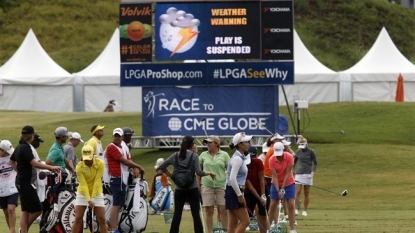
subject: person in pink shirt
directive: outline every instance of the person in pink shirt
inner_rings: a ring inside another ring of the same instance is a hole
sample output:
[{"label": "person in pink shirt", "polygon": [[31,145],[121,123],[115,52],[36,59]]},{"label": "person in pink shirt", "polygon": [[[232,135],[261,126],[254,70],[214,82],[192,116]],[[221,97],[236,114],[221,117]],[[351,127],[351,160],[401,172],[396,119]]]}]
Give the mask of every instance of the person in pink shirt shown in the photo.
[{"label": "person in pink shirt", "polygon": [[280,142],[276,142],[274,145],[274,153],[269,160],[269,167],[271,171],[272,175],[272,181],[270,191],[270,196],[271,200],[269,212],[269,220],[271,224],[273,220],[276,224],[278,222],[279,216],[278,204],[280,200],[286,199],[288,206],[288,213],[290,225],[290,233],[296,233],[296,230],[294,229],[295,215],[294,211],[295,189],[295,181],[294,176],[292,172],[292,168],[294,164],[294,159],[291,153],[284,152],[284,145]]}]

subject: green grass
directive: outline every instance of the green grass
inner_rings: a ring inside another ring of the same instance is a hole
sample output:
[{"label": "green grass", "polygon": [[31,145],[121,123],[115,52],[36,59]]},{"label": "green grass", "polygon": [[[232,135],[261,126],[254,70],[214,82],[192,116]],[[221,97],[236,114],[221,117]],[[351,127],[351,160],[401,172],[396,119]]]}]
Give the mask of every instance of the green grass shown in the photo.
[{"label": "green grass", "polygon": [[[344,70],[352,66],[362,58],[374,43],[382,27],[386,27],[392,39],[400,51],[411,61],[415,63],[415,31],[410,29],[415,27],[415,11],[404,8],[398,4],[391,4],[384,0],[299,0],[294,2],[295,9],[294,16],[294,26],[303,42],[313,55],[324,64],[330,68],[337,71]],[[104,49],[118,24],[118,15],[119,1],[107,0],[92,0],[88,1],[80,0],[21,0],[26,3],[5,13],[0,11],[0,65],[4,64],[16,51],[30,28],[33,29],[39,41],[51,58],[70,73],[78,72],[92,63]]]},{"label": "green grass", "polygon": [[[415,103],[362,103],[311,104],[308,110],[309,119],[302,116],[309,125],[302,134],[309,140],[309,146],[317,151],[319,166],[314,181],[317,186],[340,193],[347,188],[350,195],[342,197],[314,188],[311,191],[312,198],[308,218],[300,216],[298,220],[298,232],[406,232],[412,232],[413,228],[415,202],[411,201],[415,199],[412,164],[415,164],[413,132],[414,128],[412,121],[415,109]],[[110,142],[112,130],[116,127],[131,126],[140,136],[141,128],[141,115],[137,113],[48,113],[1,111],[0,139],[10,139],[15,146],[20,130],[25,124],[32,124],[45,141],[38,150],[44,159],[53,141],[53,130],[59,126],[66,126],[69,130],[80,132],[84,139],[89,139],[89,128],[94,124],[105,124],[104,146]],[[132,153],[134,161],[142,165],[147,170],[146,179],[150,182],[154,173],[154,164],[158,157],[165,158],[172,154],[173,150],[135,149]],[[169,227],[161,216],[152,216],[155,232],[168,232]],[[192,232],[191,216],[189,212],[185,212],[181,226],[181,232]],[[326,133],[326,132],[345,130],[346,135]],[[0,231],[6,231],[6,225],[0,222]],[[147,232],[153,231],[149,220]],[[280,112],[284,114],[287,109],[282,106]],[[80,155],[80,146],[76,151]],[[36,225],[30,232],[35,232]]]}]

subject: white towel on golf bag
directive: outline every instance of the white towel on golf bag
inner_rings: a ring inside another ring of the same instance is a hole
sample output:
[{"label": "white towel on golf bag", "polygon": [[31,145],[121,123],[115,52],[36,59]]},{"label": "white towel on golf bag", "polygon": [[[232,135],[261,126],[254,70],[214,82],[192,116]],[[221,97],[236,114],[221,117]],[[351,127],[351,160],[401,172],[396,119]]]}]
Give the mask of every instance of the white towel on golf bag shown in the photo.
[{"label": "white towel on golf bag", "polygon": [[140,193],[141,192],[140,179],[136,178],[135,181],[136,185],[135,185],[133,201],[132,212],[140,212],[140,202],[141,198]]}]

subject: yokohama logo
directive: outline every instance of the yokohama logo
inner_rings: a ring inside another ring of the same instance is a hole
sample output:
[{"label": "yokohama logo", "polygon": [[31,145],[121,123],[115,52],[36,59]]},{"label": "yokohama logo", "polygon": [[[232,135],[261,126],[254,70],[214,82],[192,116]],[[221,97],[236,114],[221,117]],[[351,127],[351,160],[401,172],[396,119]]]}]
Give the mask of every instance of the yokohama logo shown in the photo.
[{"label": "yokohama logo", "polygon": [[289,28],[263,28],[263,33],[269,33],[267,32],[276,33],[290,33],[291,31],[291,29]]},{"label": "yokohama logo", "polygon": [[291,12],[291,9],[288,7],[271,7],[273,8],[267,7],[263,7],[263,11],[264,13],[271,12]]},{"label": "yokohama logo", "polygon": [[263,53],[264,55],[269,54],[291,54],[291,50],[289,49],[263,49]]}]

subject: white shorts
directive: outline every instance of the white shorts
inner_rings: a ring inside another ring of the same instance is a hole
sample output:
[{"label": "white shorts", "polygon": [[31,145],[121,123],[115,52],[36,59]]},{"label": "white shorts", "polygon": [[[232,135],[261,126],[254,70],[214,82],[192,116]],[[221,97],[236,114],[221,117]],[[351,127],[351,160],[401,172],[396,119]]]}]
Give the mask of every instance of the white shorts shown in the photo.
[{"label": "white shorts", "polygon": [[[96,207],[105,207],[104,195],[102,194],[100,194],[94,198],[91,198],[91,199],[94,203]],[[85,197],[84,195],[77,193],[77,196],[75,202],[75,206],[78,205],[85,206],[89,206],[88,202]]]},{"label": "white shorts", "polygon": [[296,174],[295,177],[296,184],[307,185],[313,185],[313,177],[311,177],[311,174]]}]

